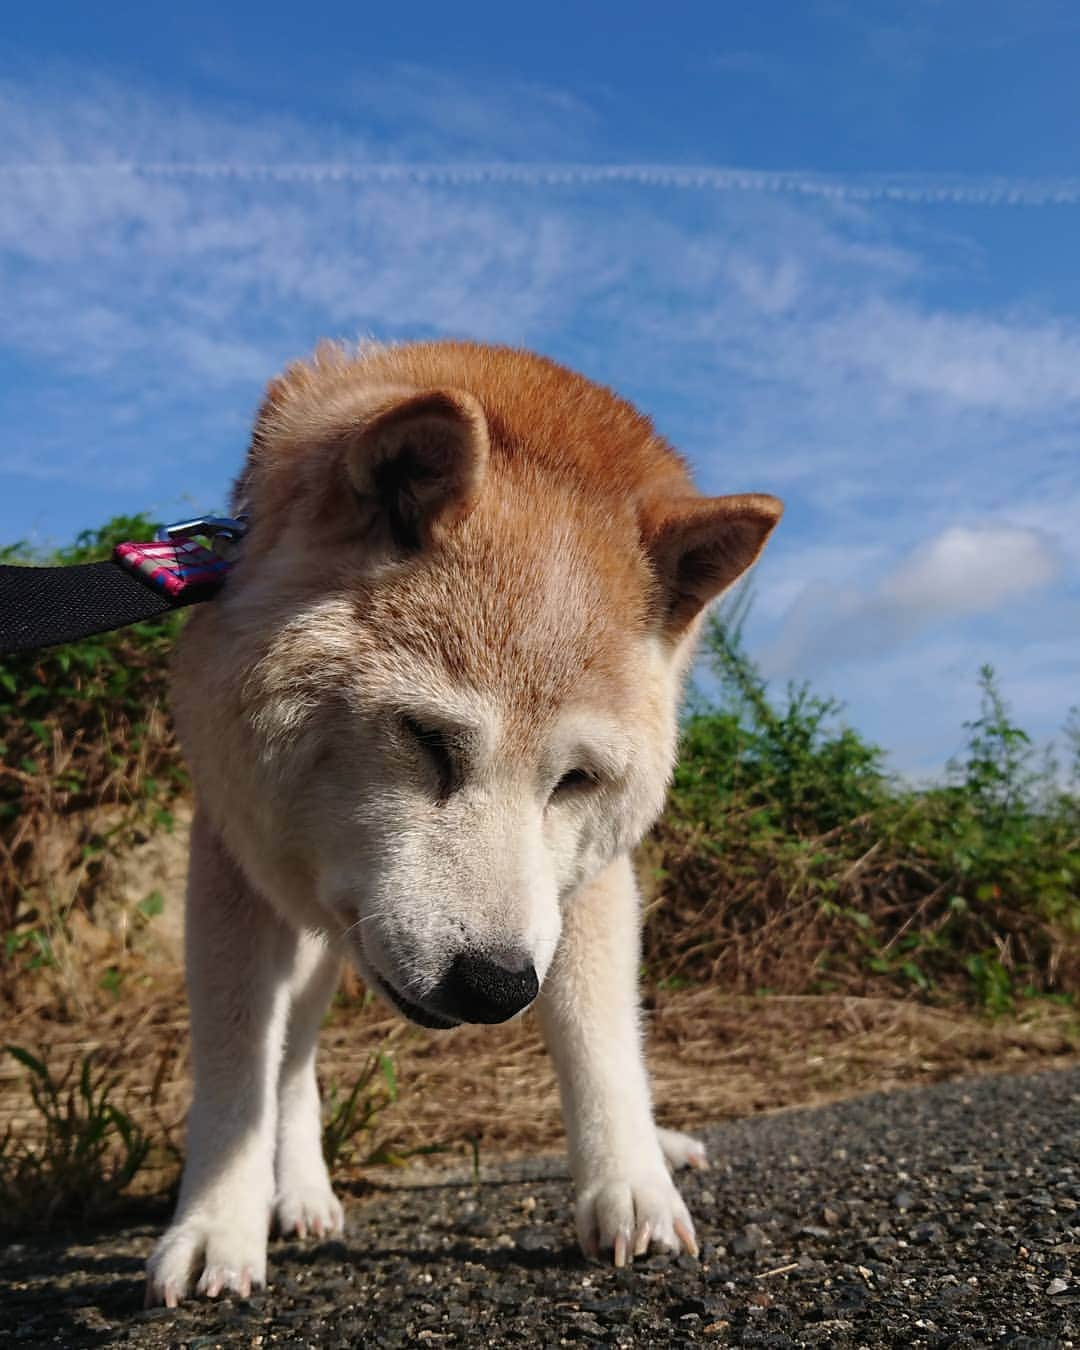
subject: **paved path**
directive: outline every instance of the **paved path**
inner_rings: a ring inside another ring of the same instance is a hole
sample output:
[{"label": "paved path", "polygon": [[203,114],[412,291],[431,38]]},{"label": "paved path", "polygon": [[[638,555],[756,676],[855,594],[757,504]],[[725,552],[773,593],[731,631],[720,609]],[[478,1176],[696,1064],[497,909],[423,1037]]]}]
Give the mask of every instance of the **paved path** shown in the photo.
[{"label": "paved path", "polygon": [[568,1185],[555,1163],[508,1165],[477,1189],[462,1181],[380,1191],[352,1202],[348,1238],[318,1248],[278,1243],[271,1255],[272,1290],[246,1301],[187,1305],[178,1312],[140,1312],[141,1270],[153,1230],[131,1227],[78,1246],[14,1246],[0,1251],[0,1333],[5,1346],[249,1347],[582,1346],[930,1347],[1009,1346],[1021,1350],[1080,1349],[1080,1068],[1032,1077],[984,1078],[723,1125],[706,1131],[714,1166],[685,1184],[703,1243],[701,1262],[654,1257],[622,1273],[582,1263],[571,1243]]}]

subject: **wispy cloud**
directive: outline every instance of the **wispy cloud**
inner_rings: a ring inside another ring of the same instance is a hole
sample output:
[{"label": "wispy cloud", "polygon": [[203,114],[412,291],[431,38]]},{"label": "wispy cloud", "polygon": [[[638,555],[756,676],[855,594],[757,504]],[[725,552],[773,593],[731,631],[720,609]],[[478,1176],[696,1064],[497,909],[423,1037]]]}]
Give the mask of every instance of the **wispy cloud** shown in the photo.
[{"label": "wispy cloud", "polygon": [[[589,108],[541,85],[475,90],[408,66],[369,86],[361,120],[335,127],[250,109],[205,105],[89,79],[0,88],[0,287],[5,315],[0,354],[12,373],[0,383],[2,505],[21,532],[24,501],[65,502],[71,526],[85,525],[85,492],[135,507],[184,489],[213,506],[235,468],[263,379],[320,337],[464,335],[536,346],[627,392],[687,452],[707,490],[775,489],[790,502],[784,525],[761,567],[751,636],[778,674],[829,666],[831,676],[890,691],[889,716],[910,708],[933,673],[952,690],[1003,643],[990,629],[1021,608],[1041,646],[1013,642],[1007,654],[1017,683],[1034,692],[1080,671],[1054,624],[1080,574],[1080,505],[1073,466],[1080,429],[1080,322],[1045,305],[993,302],[943,281],[935,231],[952,206],[1080,205],[1080,182],[841,175],[590,161]],[[411,120],[399,135],[376,115],[398,88],[410,94]],[[529,131],[484,142],[484,122],[507,123],[516,107]],[[940,697],[923,722],[954,710]],[[1027,226],[1058,217],[1033,211]],[[895,672],[921,669],[905,686]]]},{"label": "wispy cloud", "polygon": [[990,613],[1050,585],[1060,577],[1064,565],[1056,542],[1041,531],[994,522],[953,526],[922,542],[871,586],[811,580],[794,596],[779,631],[764,653],[765,664],[771,672],[788,675],[851,661],[874,662],[935,624]]},{"label": "wispy cloud", "polygon": [[1026,414],[1061,409],[1080,400],[1080,325],[1059,320],[1035,320],[1025,316],[1006,318],[921,311],[914,306],[877,299],[847,314],[831,315],[816,326],[814,341],[850,374],[862,372],[876,380],[884,390],[902,395],[938,397],[957,406]]},{"label": "wispy cloud", "polygon": [[348,101],[353,109],[358,109],[383,142],[391,139],[400,158],[416,159],[445,158],[448,152],[465,156],[503,154],[509,157],[552,153],[561,157],[589,148],[600,120],[587,99],[571,90],[507,75],[473,89],[454,74],[413,62],[361,72],[351,84]]},{"label": "wispy cloud", "polygon": [[1005,525],[992,524],[977,526],[951,526],[907,558],[880,585],[881,599],[914,615],[936,618],[990,611],[1056,579],[1062,570],[1061,559],[1053,542],[1038,531]]},{"label": "wispy cloud", "polygon": [[19,160],[16,156],[0,162],[0,177],[19,179],[58,173],[127,176],[148,179],[210,179],[265,183],[301,183],[408,184],[457,187],[506,184],[533,187],[628,185],[645,188],[776,195],[858,203],[893,203],[925,206],[1024,207],[1080,205],[1080,178],[1064,177],[1041,179],[1006,176],[965,177],[900,173],[848,174],[842,175],[700,164],[532,161],[457,161],[403,162],[383,159],[266,161],[210,158],[205,160],[101,159],[83,161],[61,155],[52,159]]}]

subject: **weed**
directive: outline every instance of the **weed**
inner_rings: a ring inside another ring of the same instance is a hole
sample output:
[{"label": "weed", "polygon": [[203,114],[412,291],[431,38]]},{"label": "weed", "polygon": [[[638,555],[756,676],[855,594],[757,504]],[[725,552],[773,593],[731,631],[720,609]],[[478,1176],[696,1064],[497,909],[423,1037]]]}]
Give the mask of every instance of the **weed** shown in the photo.
[{"label": "weed", "polygon": [[373,1142],[360,1139],[374,1134],[382,1111],[397,1100],[398,1088],[395,1064],[391,1056],[382,1050],[372,1055],[347,1095],[342,1095],[336,1082],[332,1082],[325,1097],[322,1147],[327,1166],[332,1170],[337,1166],[369,1166],[380,1165],[401,1166],[411,1157],[432,1155],[445,1151],[445,1144],[438,1143],[406,1148],[384,1137]]},{"label": "weed", "polygon": [[1012,978],[995,953],[974,953],[966,958],[965,965],[981,1003],[988,1012],[995,1014],[1011,1011],[1014,1005]]},{"label": "weed", "polygon": [[52,1073],[46,1056],[38,1057],[21,1047],[8,1045],[5,1050],[27,1070],[39,1131],[34,1139],[15,1138],[10,1128],[0,1144],[0,1227],[47,1227],[62,1218],[83,1221],[102,1218],[117,1208],[149,1153],[149,1141],[133,1120],[110,1099],[117,1083],[90,1053],[77,1066],[74,1060],[59,1078]]},{"label": "weed", "polygon": [[[322,1141],[323,1155],[329,1168],[358,1161],[358,1139],[374,1132],[380,1112],[397,1099],[396,1072],[392,1058],[383,1051],[373,1054],[348,1093],[342,1097],[337,1082],[332,1082],[326,1095]],[[394,1155],[383,1143],[365,1151],[359,1162],[391,1161]]]},{"label": "weed", "polygon": [[471,1134],[466,1137],[465,1142],[470,1154],[471,1164],[471,1178],[473,1187],[478,1190],[481,1184],[480,1137],[475,1134]]}]

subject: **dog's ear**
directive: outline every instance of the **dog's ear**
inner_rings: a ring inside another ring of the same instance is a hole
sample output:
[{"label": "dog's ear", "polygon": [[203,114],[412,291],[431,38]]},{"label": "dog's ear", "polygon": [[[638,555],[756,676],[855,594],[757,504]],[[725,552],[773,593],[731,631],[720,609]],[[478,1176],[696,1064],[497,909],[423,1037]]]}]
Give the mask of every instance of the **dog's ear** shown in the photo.
[{"label": "dog's ear", "polygon": [[678,639],[697,614],[755,562],[783,511],[782,502],[768,494],[747,494],[707,498],[680,498],[658,509],[643,524],[644,541],[658,581],[655,615],[662,630],[672,640]]},{"label": "dog's ear", "polygon": [[385,534],[396,548],[414,551],[436,540],[442,530],[465,515],[474,504],[485,474],[489,448],[488,428],[483,411],[476,399],[461,390],[434,389],[405,396],[375,412],[355,437],[350,437],[346,450],[346,469],[367,530]]}]

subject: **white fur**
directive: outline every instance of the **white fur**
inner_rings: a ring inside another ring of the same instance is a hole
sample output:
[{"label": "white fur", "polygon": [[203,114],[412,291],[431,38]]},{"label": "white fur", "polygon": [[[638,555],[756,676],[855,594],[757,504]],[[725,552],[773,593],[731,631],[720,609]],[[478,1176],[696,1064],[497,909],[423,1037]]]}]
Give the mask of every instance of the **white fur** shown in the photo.
[{"label": "white fur", "polygon": [[[345,954],[368,976],[418,1000],[434,987],[462,934],[493,947],[517,946],[531,953],[543,987],[538,1007],[558,1071],[577,1195],[577,1228],[586,1254],[610,1253],[619,1265],[650,1245],[695,1250],[693,1224],[669,1176],[669,1166],[705,1164],[700,1143],[654,1127],[638,1019],[638,896],[625,850],[657,810],[674,730],[664,723],[627,729],[604,711],[570,711],[553,725],[529,767],[500,753],[500,711],[474,691],[450,688],[433,671],[397,674],[385,706],[438,716],[468,730],[468,785],[434,812],[396,748],[378,758],[378,716],[369,712],[319,740],[318,773],[309,779],[310,751],[295,732],[311,721],[302,704],[281,701],[282,746],[263,768],[263,811],[231,814],[232,842],[251,862],[241,868],[202,810],[195,821],[189,894],[188,972],[195,1057],[195,1099],[189,1123],[188,1157],[176,1218],[149,1261],[147,1301],[174,1304],[189,1293],[247,1292],[265,1282],[268,1230],[318,1237],[342,1231],[342,1212],[323,1165],[314,1059],[318,1028]],[[562,802],[546,800],[560,774],[581,762],[618,784]],[[678,676],[648,643],[643,662],[663,708]],[[230,791],[225,772],[209,796]],[[254,887],[251,873],[267,888],[265,900]],[[325,651],[339,641],[332,625]]]}]

